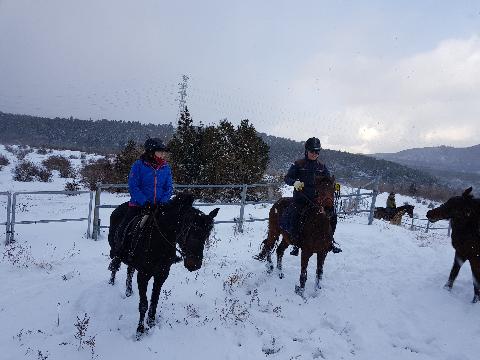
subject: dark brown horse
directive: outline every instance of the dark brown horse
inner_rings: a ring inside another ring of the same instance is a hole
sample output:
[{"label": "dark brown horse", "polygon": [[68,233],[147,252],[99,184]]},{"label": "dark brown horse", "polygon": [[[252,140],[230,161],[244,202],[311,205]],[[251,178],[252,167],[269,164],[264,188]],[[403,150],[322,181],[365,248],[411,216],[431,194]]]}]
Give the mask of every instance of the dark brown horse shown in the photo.
[{"label": "dark brown horse", "polygon": [[[316,288],[321,288],[320,281],[322,279],[324,262],[327,254],[332,248],[333,244],[333,233],[330,223],[330,219],[324,209],[333,209],[335,185],[334,178],[326,177],[318,177],[316,180],[316,188],[318,196],[314,201],[310,201],[300,216],[302,225],[299,232],[301,255],[301,264],[300,285],[295,287],[295,292],[303,297],[305,285],[307,278],[307,268],[310,257],[316,252],[317,256]],[[294,200],[290,197],[278,199],[269,211],[268,236],[263,242],[261,251],[255,258],[259,260],[267,260],[269,265],[269,271],[273,270],[273,266],[271,258],[271,254],[276,243],[282,234],[282,240],[276,249],[277,259],[277,268],[279,272],[279,277],[283,279],[282,264],[282,259],[285,251],[289,245],[298,245],[293,242],[288,233],[280,228],[280,220],[285,210]]]},{"label": "dark brown horse", "polygon": [[390,213],[385,207],[376,207],[374,213],[374,219],[382,219],[393,222],[391,224],[399,225],[400,222],[403,215],[406,214],[411,218],[413,218],[413,214],[414,206],[412,205],[406,204],[401,206],[394,209]]},{"label": "dark brown horse", "polygon": [[[177,195],[168,203],[157,208],[149,215],[147,220],[142,220],[144,215],[140,215],[128,225],[132,230],[128,229],[124,232],[128,235],[125,239],[128,245],[121,253],[121,261],[128,265],[128,276],[130,280],[130,287],[134,269],[138,271],[137,282],[140,300],[139,307],[140,317],[137,329],[137,339],[145,332],[144,320],[148,309],[147,326],[154,327],[156,319],[156,310],[162,285],[169,275],[170,267],[175,261],[177,246],[182,255],[185,268],[190,271],[196,271],[202,267],[204,246],[213,228],[214,218],[218,212],[218,207],[207,215],[193,207],[193,195],[186,193]],[[110,233],[114,234],[125,213],[125,207],[129,203],[125,203],[114,210],[110,219]],[[150,306],[148,306],[147,293],[148,281],[154,277]],[[113,270],[110,283],[114,284],[115,275]],[[144,230],[138,232],[134,229],[138,226]],[[115,239],[109,235],[109,241]]]},{"label": "dark brown horse", "polygon": [[447,282],[444,287],[450,291],[463,263],[468,260],[470,264],[473,279],[474,293],[473,303],[480,301],[480,199],[473,198],[471,187],[464,191],[462,195],[453,197],[439,207],[428,211],[426,215],[430,222],[434,222],[444,219],[450,219],[452,230],[451,236],[452,240],[452,245],[455,250],[455,256],[453,265]]}]

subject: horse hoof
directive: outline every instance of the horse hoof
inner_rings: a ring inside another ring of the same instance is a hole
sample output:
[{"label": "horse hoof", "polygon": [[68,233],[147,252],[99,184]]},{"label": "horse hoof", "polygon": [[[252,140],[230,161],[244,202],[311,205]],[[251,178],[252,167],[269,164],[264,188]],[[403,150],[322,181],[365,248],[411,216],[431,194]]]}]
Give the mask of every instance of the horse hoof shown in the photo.
[{"label": "horse hoof", "polygon": [[155,317],[148,317],[147,322],[148,327],[152,328],[156,325],[156,321]]},{"label": "horse hoof", "polygon": [[139,340],[145,332],[145,328],[143,324],[139,324],[137,328],[136,335],[137,340]]},{"label": "horse hoof", "polygon": [[295,293],[303,298],[304,296],[304,288],[301,287],[297,285],[295,285]]},{"label": "horse hoof", "polygon": [[125,295],[126,297],[130,297],[133,293],[133,290],[129,289],[126,289]]},{"label": "horse hoof", "polygon": [[476,303],[480,301],[480,295],[475,295],[472,301],[472,303]]},{"label": "horse hoof", "polygon": [[108,284],[113,285],[115,284],[115,280],[112,278],[111,278],[108,283]]},{"label": "horse hoof", "polygon": [[452,284],[448,283],[447,283],[442,287],[448,291],[451,291],[452,289]]},{"label": "horse hoof", "polygon": [[279,275],[278,275],[280,279],[283,279],[284,278],[284,274],[283,273],[279,273]]},{"label": "horse hoof", "polygon": [[267,272],[268,274],[272,273],[272,272],[274,268],[273,264],[268,264],[267,262],[266,269],[267,267]]}]

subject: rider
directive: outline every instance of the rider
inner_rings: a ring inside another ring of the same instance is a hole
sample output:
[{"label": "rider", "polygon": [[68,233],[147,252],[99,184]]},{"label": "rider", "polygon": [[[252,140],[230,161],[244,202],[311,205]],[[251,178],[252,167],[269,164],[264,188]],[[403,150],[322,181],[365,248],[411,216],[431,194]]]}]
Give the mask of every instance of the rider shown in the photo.
[{"label": "rider", "polygon": [[110,254],[112,260],[109,267],[110,270],[118,270],[121,262],[120,257],[121,252],[125,244],[124,238],[121,234],[130,221],[136,216],[142,214],[142,212],[148,213],[152,207],[160,203],[165,203],[169,201],[172,195],[173,189],[173,183],[171,167],[166,160],[169,150],[159,138],[148,138],[144,144],[144,152],[139,159],[135,161],[131,168],[128,180],[129,190],[131,197],[129,204],[128,210],[116,233],[114,250]]},{"label": "rider", "polygon": [[[319,155],[321,148],[321,144],[319,139],[315,137],[311,137],[305,143],[304,147],[305,149],[304,158],[296,160],[291,166],[287,174],[284,179],[286,184],[294,186],[293,197],[294,201],[287,210],[287,214],[283,219],[282,224],[282,228],[290,234],[294,241],[298,244],[299,238],[298,220],[301,210],[309,203],[314,202],[316,193],[315,184],[315,177],[320,176],[325,176],[330,177],[330,173],[326,166],[319,161]],[[335,214],[331,214],[330,221],[333,233],[335,230],[337,219]],[[294,248],[290,254],[297,256],[299,251],[298,245],[294,245]],[[342,250],[334,245],[332,249],[335,254]]]},{"label": "rider", "polygon": [[386,211],[388,215],[388,216],[390,219],[393,215],[395,211],[396,207],[395,197],[395,193],[391,191],[386,201]]}]

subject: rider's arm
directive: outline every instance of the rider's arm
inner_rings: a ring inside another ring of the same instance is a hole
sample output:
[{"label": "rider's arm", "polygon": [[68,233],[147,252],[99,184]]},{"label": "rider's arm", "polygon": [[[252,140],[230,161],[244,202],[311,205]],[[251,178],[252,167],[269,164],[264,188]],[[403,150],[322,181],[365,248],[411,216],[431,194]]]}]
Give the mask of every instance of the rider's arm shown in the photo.
[{"label": "rider's arm", "polygon": [[294,164],[292,164],[285,177],[284,178],[285,183],[288,185],[293,186],[294,182],[298,179],[297,170],[297,166]]}]

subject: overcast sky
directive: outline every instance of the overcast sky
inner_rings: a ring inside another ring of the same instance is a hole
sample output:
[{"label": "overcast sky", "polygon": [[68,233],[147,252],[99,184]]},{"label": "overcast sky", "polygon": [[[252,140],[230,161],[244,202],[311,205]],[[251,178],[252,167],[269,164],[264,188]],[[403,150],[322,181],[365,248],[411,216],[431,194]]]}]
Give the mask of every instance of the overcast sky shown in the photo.
[{"label": "overcast sky", "polygon": [[134,120],[146,123],[176,123],[178,111],[178,87],[182,74],[190,76],[187,101],[195,123],[211,124],[225,118],[236,124],[247,117],[258,131],[298,140],[317,135],[325,148],[365,153],[398,151],[406,148],[445,145],[464,147],[480,144],[480,27],[480,1],[335,1],[187,0],[181,1],[133,0],[0,0],[0,111],[53,117],[57,116],[99,119]]}]

